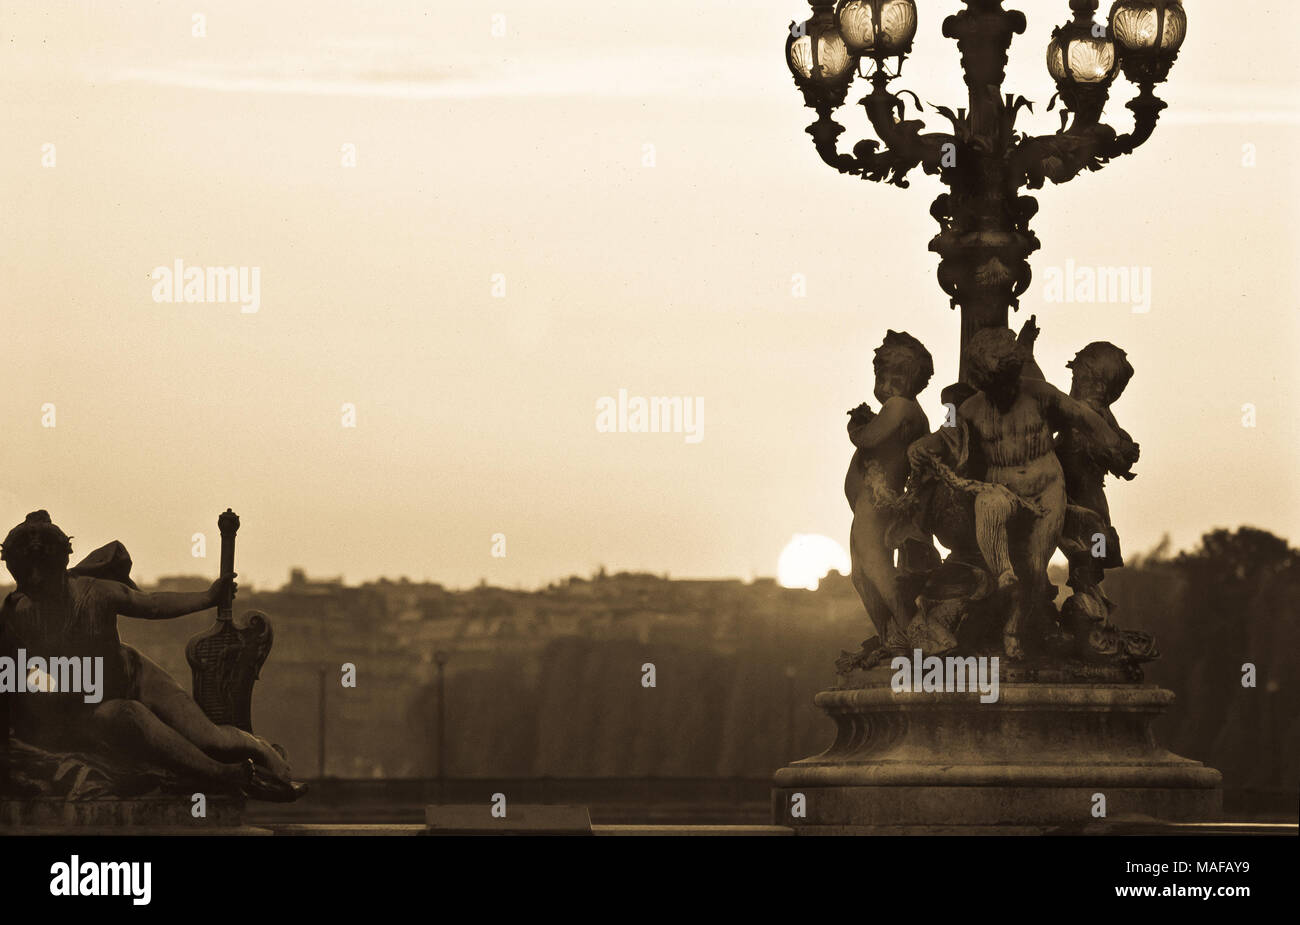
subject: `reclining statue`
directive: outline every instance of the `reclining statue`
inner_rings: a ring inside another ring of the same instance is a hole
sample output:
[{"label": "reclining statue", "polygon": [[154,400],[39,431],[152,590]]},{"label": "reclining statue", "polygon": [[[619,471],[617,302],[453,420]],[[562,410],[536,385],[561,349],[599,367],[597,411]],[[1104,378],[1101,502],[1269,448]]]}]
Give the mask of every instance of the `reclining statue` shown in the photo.
[{"label": "reclining statue", "polygon": [[[71,539],[42,511],[36,511],[8,533],[0,547],[0,556],[17,584],[0,607],[0,656],[14,657],[17,650],[43,658],[102,659],[102,689],[96,703],[77,692],[45,690],[20,696],[8,693],[8,719],[0,734],[13,730],[14,742],[5,742],[9,762],[25,756],[31,766],[53,766],[59,753],[75,755],[90,767],[147,769],[208,790],[274,801],[292,801],[305,792],[305,785],[293,781],[284,750],[237,726],[213,722],[191,695],[154,661],[119,640],[117,615],[146,619],[169,619],[211,608],[234,597],[235,573],[226,570],[205,592],[141,592],[129,577],[130,559],[117,542],[97,551],[70,570]],[[30,679],[17,679],[31,691]]]}]

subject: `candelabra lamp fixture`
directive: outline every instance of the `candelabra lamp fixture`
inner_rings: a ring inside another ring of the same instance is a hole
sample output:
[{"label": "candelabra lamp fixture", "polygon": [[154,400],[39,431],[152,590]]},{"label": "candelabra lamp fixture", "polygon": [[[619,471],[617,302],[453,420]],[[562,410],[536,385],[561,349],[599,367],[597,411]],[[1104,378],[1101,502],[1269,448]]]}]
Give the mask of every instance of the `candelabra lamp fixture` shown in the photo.
[{"label": "candelabra lamp fixture", "polygon": [[[921,119],[908,118],[904,96],[910,96],[918,112],[923,108],[913,92],[889,90],[911,49],[918,25],[917,0],[809,0],[813,14],[804,23],[792,23],[786,45],[786,60],[807,105],[818,117],[807,129],[822,160],[843,173],[906,188],[913,168],[938,176],[948,189],[935,200],[930,210],[941,229],[929,245],[940,257],[937,280],[955,308],[961,308],[961,348],[978,329],[1003,326],[1031,279],[1028,257],[1040,244],[1028,225],[1038,208],[1037,200],[1019,191],[1040,189],[1046,180],[1061,184],[1133,151],[1151,137],[1164,104],[1154,93],[1156,85],[1166,80],[1186,35],[1187,19],[1181,0],[1115,0],[1105,23],[1095,21],[1100,0],[1068,0],[1072,18],[1052,32],[1045,63],[1057,89],[1049,109],[1060,100],[1061,126],[1055,134],[1032,136],[1015,130],[1019,109],[1033,106],[1025,97],[1002,92],[1011,40],[1027,28],[1024,13],[1003,8],[1003,0],[965,0],[965,9],[944,19],[941,34],[956,41],[969,97],[965,108],[934,107],[951,125],[951,132],[927,132]],[[837,143],[844,128],[832,118],[857,76],[870,81],[871,91],[860,100],[879,140],[861,140],[846,154]],[[1127,105],[1134,117],[1133,130],[1123,135],[1102,121],[1111,86],[1121,72],[1139,92]]]}]

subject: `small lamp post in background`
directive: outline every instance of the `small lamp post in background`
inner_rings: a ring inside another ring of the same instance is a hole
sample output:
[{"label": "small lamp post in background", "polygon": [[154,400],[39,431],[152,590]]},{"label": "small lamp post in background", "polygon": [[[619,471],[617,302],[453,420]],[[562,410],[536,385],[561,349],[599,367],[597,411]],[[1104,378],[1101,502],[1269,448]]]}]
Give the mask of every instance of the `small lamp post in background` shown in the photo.
[{"label": "small lamp post in background", "polygon": [[327,678],[328,670],[321,667],[318,671],[318,758],[319,776],[323,779],[326,775],[326,735],[327,713]]},{"label": "small lamp post in background", "polygon": [[434,659],[437,669],[436,685],[437,697],[436,762],[437,788],[437,801],[442,804],[444,796],[446,711],[445,686],[445,667],[450,655],[442,649],[434,652]]},{"label": "small lamp post in background", "polygon": [[795,666],[787,665],[784,671],[786,682],[786,722],[785,761],[793,760],[795,756],[794,747],[795,682],[797,673]]}]

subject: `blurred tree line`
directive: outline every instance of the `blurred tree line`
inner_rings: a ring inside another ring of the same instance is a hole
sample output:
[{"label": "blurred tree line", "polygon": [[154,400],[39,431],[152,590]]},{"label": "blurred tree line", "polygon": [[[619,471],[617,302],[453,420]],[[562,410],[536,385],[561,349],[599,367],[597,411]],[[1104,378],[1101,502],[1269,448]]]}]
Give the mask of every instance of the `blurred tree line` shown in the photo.
[{"label": "blurred tree line", "polygon": [[1234,531],[1219,529],[1205,534],[1196,549],[1171,556],[1167,539],[1152,552],[1107,575],[1105,589],[1118,606],[1112,618],[1119,625],[1154,632],[1163,657],[1147,667],[1147,680],[1172,690],[1178,698],[1169,715],[1155,726],[1162,744],[1176,752],[1202,761],[1222,771],[1230,811],[1234,794],[1247,803],[1294,806],[1300,779],[1296,737],[1300,736],[1300,690],[1294,661],[1300,648],[1300,555],[1287,541],[1265,531],[1245,526]]},{"label": "blurred tree line", "polygon": [[[449,685],[448,762],[452,776],[639,777],[643,776],[766,777],[787,761],[819,752],[832,740],[832,724],[812,703],[813,694],[834,684],[833,657],[842,648],[854,648],[870,631],[864,614],[861,622],[838,620],[827,623],[753,621],[736,651],[724,652],[679,640],[621,641],[572,638],[552,640],[540,654],[540,663],[502,662],[457,674]],[[1162,746],[1221,770],[1230,812],[1292,809],[1300,779],[1296,742],[1300,727],[1300,691],[1293,665],[1300,642],[1300,556],[1285,541],[1261,529],[1208,532],[1195,550],[1171,556],[1168,541],[1107,576],[1105,588],[1117,605],[1112,618],[1119,626],[1153,632],[1163,656],[1147,667],[1147,680],[1173,691],[1178,700],[1155,728]],[[431,728],[435,697],[427,687],[415,696],[409,717],[412,733]],[[636,681],[641,664],[658,665],[657,687],[643,690]]]}]

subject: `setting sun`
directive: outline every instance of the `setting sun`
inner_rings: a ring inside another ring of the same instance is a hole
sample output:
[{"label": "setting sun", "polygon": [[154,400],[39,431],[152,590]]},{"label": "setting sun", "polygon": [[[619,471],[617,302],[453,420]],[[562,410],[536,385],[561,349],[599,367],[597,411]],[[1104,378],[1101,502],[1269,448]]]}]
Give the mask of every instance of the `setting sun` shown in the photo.
[{"label": "setting sun", "polygon": [[780,555],[777,568],[778,582],[783,587],[816,590],[821,579],[832,569],[848,576],[851,568],[849,555],[837,542],[825,536],[813,534],[795,534]]}]

